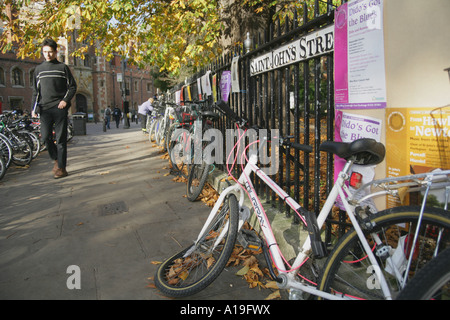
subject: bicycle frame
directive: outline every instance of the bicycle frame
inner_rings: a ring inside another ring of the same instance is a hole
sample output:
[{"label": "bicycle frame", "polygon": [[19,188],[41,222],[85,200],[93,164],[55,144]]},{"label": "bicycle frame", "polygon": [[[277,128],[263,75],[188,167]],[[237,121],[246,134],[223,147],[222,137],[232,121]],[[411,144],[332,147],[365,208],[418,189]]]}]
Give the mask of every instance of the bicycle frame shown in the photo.
[{"label": "bicycle frame", "polygon": [[[236,184],[227,188],[221,193],[200,233],[195,243],[197,243],[202,238],[207,226],[214,218],[228,194],[233,193],[239,194],[239,215],[240,213],[239,230],[250,214],[249,210],[244,203],[246,193],[251,202],[260,227],[266,241],[273,261],[279,272],[282,281],[279,285],[280,288],[285,289],[291,288],[303,291],[323,298],[337,300],[345,299],[345,297],[334,295],[317,289],[313,286],[304,284],[294,279],[295,275],[306,259],[311,250],[311,244],[309,235],[306,239],[290,270],[286,270],[283,261],[283,259],[272,231],[271,226],[264,209],[249,177],[252,171],[292,208],[297,213],[301,206],[293,199],[267,175],[256,165],[257,161],[257,156],[252,154]],[[347,197],[350,193],[345,183],[352,164],[350,160],[340,173],[337,180],[329,194],[325,203],[321,210],[317,220],[319,230],[321,229],[335,202],[339,195],[351,222],[359,237],[369,260],[373,266],[386,299],[392,299],[391,294],[384,276],[372,250],[367,241],[355,215],[354,207],[347,201]],[[225,231],[223,231],[216,241],[217,246],[225,235]]]}]

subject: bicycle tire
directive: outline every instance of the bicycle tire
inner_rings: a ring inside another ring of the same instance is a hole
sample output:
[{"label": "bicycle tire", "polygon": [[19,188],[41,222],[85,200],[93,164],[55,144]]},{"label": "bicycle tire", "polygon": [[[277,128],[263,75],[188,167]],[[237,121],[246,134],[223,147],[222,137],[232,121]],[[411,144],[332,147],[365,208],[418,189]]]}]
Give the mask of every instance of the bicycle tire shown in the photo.
[{"label": "bicycle tire", "polygon": [[29,143],[25,140],[21,134],[17,133],[12,136],[11,144],[13,148],[12,160],[12,164],[13,163],[19,166],[25,166],[30,164],[32,160],[32,148]]},{"label": "bicycle tire", "polygon": [[397,299],[400,300],[450,300],[450,248],[448,248],[442,252],[435,258],[425,265],[412,279],[400,293]]},{"label": "bicycle tire", "polygon": [[[357,299],[384,299],[381,289],[377,285],[375,276],[372,272],[374,268],[366,257],[355,230],[351,228],[340,240],[330,254],[324,266],[318,288],[323,291]],[[413,234],[407,235],[405,230],[400,226],[410,226],[409,230],[414,231],[420,212],[420,206],[404,206],[385,210],[369,216],[365,221],[364,225],[371,226],[370,230],[363,230],[370,244],[371,238],[370,234],[376,233],[385,243],[395,248],[404,248],[397,245],[405,243],[405,239],[413,239]],[[417,248],[421,248],[423,241],[430,241],[430,246],[435,235],[427,234],[431,231],[436,231],[432,227],[443,228],[444,232],[439,246],[441,251],[450,244],[450,215],[448,211],[433,207],[425,207],[420,231],[427,232],[421,235]],[[400,293],[401,284],[387,270],[386,259],[377,258],[379,262],[394,298]],[[426,252],[419,252],[419,256],[414,258],[414,262],[410,271],[410,276],[422,267],[419,263],[425,263],[422,259],[426,259]],[[410,248],[407,243],[405,251],[409,252]]]},{"label": "bicycle tire", "polygon": [[27,139],[28,142],[32,148],[32,159],[35,159],[40,152],[41,150],[41,145],[40,141],[38,137],[35,133],[28,131],[20,131]]},{"label": "bicycle tire", "polygon": [[[235,243],[237,237],[239,216],[238,211],[238,203],[235,195],[231,194],[225,200],[222,206],[209,226],[202,239],[195,244],[174,255],[161,264],[156,273],[155,278],[155,286],[165,295],[171,297],[183,297],[192,295],[199,292],[207,287],[218,277],[225,267],[232,253]],[[217,247],[213,248],[208,247],[214,243],[217,236],[222,232],[224,227],[228,228],[225,236]]]},{"label": "bicycle tire", "polygon": [[160,121],[160,122],[157,134],[156,135],[156,141],[157,145],[162,146],[162,142],[164,138],[165,129],[166,125],[166,119],[163,117]]},{"label": "bicycle tire", "polygon": [[211,166],[204,162],[201,164],[193,164],[190,169],[188,177],[187,186],[187,199],[190,201],[195,201],[198,197],[202,191],[206,182]]},{"label": "bicycle tire", "polygon": [[5,175],[7,170],[6,161],[2,155],[0,153],[0,181]]},{"label": "bicycle tire", "polygon": [[154,131],[155,133],[155,127],[157,123],[158,119],[154,118],[156,119],[153,119],[150,125],[150,128],[148,132],[149,132],[149,141],[152,142],[154,141],[153,136]]},{"label": "bicycle tire", "polygon": [[0,133],[0,155],[4,155],[3,156],[5,160],[7,169],[10,166],[12,158],[13,150],[8,138],[4,135]]},{"label": "bicycle tire", "polygon": [[171,124],[167,132],[165,140],[166,150],[170,155],[170,150],[172,146],[172,136],[175,131],[179,126],[179,123],[174,123],[172,124]]},{"label": "bicycle tire", "polygon": [[182,128],[178,128],[180,129],[175,131],[172,136],[172,141],[171,146],[169,152],[169,159],[172,166],[173,171],[178,174],[184,175],[184,169],[190,161],[191,155],[190,142],[190,138],[189,134],[187,130]]}]

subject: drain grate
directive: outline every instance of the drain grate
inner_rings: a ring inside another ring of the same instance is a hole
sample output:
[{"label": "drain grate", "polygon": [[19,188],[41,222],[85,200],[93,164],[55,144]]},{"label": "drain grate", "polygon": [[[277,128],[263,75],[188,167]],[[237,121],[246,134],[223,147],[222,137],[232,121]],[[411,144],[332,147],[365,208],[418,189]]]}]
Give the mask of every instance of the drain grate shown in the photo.
[{"label": "drain grate", "polygon": [[128,212],[128,208],[124,201],[120,201],[120,202],[111,203],[100,205],[98,207],[98,211],[100,216],[105,216],[119,214]]}]

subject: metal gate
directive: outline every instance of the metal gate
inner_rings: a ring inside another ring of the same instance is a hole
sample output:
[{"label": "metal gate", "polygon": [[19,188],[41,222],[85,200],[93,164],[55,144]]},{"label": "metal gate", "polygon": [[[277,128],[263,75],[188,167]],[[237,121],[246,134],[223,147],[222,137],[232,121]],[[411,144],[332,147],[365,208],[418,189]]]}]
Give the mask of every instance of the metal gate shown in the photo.
[{"label": "metal gate", "polygon": [[[293,141],[313,146],[313,153],[307,156],[302,152],[286,149],[280,156],[280,167],[277,174],[272,177],[290,196],[307,209],[317,213],[333,184],[333,156],[319,153],[318,147],[323,140],[333,140],[334,134],[333,34],[334,14],[334,8],[331,0],[325,1],[316,0],[313,13],[304,5],[302,18],[295,13],[292,19],[287,19],[282,23],[278,21],[269,27],[264,33],[253,37],[251,48],[236,47],[234,51],[218,59],[203,71],[195,75],[173,90],[183,90],[189,86],[191,96],[197,97],[197,80],[208,71],[217,79],[221,79],[222,73],[231,69],[233,58],[238,57],[239,92],[231,92],[228,102],[238,115],[248,119],[249,123],[269,130],[275,128],[279,130],[281,136],[293,135]],[[254,181],[259,195],[265,195],[265,199],[281,209],[289,216],[291,212],[282,208],[283,202],[277,200],[269,189]],[[219,128],[223,131],[231,126],[224,118],[219,124]],[[218,91],[215,97],[208,98],[215,101],[221,98]],[[188,93],[184,92],[185,98]]]}]

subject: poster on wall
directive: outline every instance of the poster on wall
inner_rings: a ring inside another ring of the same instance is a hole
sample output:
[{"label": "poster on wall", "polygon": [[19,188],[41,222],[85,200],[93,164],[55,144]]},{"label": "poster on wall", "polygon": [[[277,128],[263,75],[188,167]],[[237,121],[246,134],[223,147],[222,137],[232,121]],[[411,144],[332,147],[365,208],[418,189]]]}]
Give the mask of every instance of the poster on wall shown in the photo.
[{"label": "poster on wall", "polygon": [[210,79],[210,75],[211,71],[207,71],[206,74],[201,77],[201,81],[202,93],[206,95],[207,96],[211,96],[212,92]]},{"label": "poster on wall", "polygon": [[[386,154],[386,177],[395,177],[450,169],[450,107],[445,107],[441,108],[386,108],[386,149],[389,150]],[[396,198],[389,196],[387,198],[387,207],[393,207],[399,205],[400,201]],[[434,194],[435,200],[441,203],[444,197],[442,190]]]},{"label": "poster on wall", "polygon": [[239,81],[239,56],[235,56],[237,57],[233,57],[231,65],[231,89],[233,93],[238,93],[240,92]]},{"label": "poster on wall", "polygon": [[223,71],[221,77],[220,83],[221,99],[226,102],[228,102],[228,99],[231,87],[231,71]]},{"label": "poster on wall", "polygon": [[383,0],[351,0],[338,8],[335,15],[335,61],[335,97],[336,109],[373,109],[386,107],[386,93],[383,28]]}]

